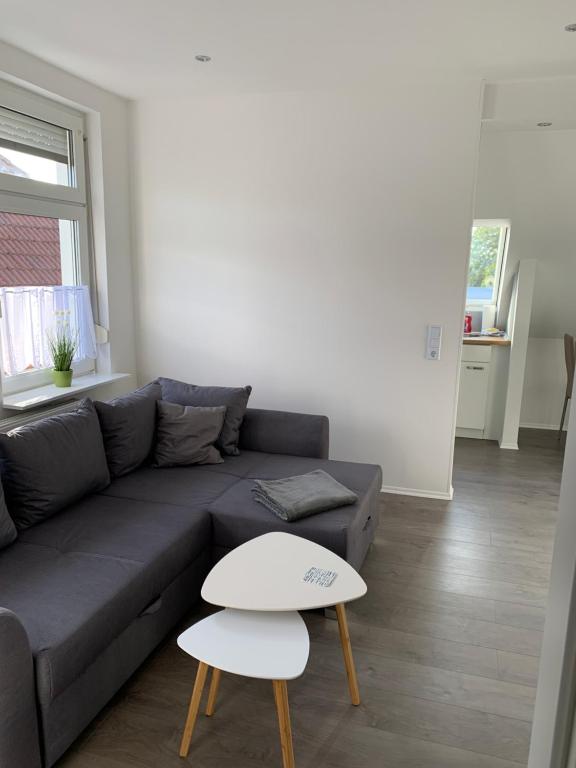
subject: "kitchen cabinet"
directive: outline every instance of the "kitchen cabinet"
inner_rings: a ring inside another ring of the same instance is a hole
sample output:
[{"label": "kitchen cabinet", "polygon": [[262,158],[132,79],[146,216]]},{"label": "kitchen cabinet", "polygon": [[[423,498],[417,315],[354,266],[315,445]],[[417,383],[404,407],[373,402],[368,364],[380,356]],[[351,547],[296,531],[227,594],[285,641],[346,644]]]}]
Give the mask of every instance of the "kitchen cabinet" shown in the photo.
[{"label": "kitchen cabinet", "polygon": [[486,409],[488,396],[490,363],[462,361],[460,375],[460,390],[457,415],[457,427],[465,429],[484,430],[486,423]]},{"label": "kitchen cabinet", "polygon": [[492,351],[491,346],[468,346],[464,344],[460,372],[460,383],[456,424],[460,434],[471,437],[483,438],[487,420],[487,410],[491,380],[490,375]]}]

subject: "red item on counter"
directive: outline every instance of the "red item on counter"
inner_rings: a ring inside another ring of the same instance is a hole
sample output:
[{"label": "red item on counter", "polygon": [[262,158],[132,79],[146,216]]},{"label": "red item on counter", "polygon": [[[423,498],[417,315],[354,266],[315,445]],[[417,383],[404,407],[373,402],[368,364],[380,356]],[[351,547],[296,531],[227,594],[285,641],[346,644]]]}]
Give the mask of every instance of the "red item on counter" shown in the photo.
[{"label": "red item on counter", "polygon": [[469,335],[472,331],[472,316],[469,314],[465,314],[464,325],[464,333]]}]

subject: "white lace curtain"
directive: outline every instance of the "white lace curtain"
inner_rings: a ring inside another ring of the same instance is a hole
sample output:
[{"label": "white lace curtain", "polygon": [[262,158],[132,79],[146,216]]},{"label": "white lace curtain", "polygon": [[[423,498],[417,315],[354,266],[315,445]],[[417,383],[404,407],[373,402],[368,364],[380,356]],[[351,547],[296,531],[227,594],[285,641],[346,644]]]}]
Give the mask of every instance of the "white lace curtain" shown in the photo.
[{"label": "white lace curtain", "polygon": [[87,358],[96,358],[96,344],[93,318],[89,291],[87,286],[35,286],[31,287],[0,287],[0,299],[2,311],[1,331],[2,349],[2,361],[4,374],[9,376],[32,369],[52,367],[52,362],[48,342],[50,333],[55,331],[59,323],[65,323],[79,343],[74,360],[78,361]]}]

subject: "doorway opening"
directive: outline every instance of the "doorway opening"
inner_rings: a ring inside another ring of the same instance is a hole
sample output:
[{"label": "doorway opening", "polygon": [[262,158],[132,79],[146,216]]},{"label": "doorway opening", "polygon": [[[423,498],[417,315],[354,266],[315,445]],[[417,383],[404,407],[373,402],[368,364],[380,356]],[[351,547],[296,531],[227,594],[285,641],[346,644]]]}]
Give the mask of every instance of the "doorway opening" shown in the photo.
[{"label": "doorway opening", "polygon": [[[464,318],[454,466],[454,496],[445,519],[465,521],[486,539],[487,552],[471,549],[464,541],[459,548],[462,558],[482,554],[482,564],[476,563],[476,577],[493,600],[494,622],[487,646],[497,650],[500,680],[517,684],[515,692],[502,690],[502,715],[510,719],[511,731],[518,734],[517,753],[505,756],[501,748],[497,756],[527,765],[556,527],[574,371],[576,324],[576,303],[573,298],[576,281],[576,218],[572,212],[576,193],[576,119],[567,122],[562,90],[550,83],[499,83],[486,86],[472,231],[468,285]],[[555,108],[564,118],[556,121],[553,114]],[[527,708],[517,707],[521,696]],[[504,646],[514,638],[515,648]]]}]

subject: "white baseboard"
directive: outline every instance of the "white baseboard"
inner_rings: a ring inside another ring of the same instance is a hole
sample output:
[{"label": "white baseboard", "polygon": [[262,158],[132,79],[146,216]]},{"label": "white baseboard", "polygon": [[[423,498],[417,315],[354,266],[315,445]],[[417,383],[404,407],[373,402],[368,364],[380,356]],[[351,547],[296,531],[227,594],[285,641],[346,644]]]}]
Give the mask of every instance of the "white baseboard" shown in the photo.
[{"label": "white baseboard", "polygon": [[382,486],[381,491],[383,493],[412,496],[417,497],[452,501],[454,493],[452,485],[449,492],[443,492],[427,491],[419,489],[413,489],[401,487],[389,486]]},{"label": "white baseboard", "polygon": [[[520,426],[521,428],[536,429],[556,431],[560,430],[559,429],[560,424],[551,424],[529,423],[521,423]],[[563,431],[567,431],[566,425],[563,429]]]},{"label": "white baseboard", "polygon": [[507,450],[519,450],[519,447],[517,442],[513,443],[504,443],[500,442],[499,445],[500,449]]},{"label": "white baseboard", "polygon": [[485,435],[484,430],[477,429],[473,429],[461,428],[457,427],[455,431],[455,435],[456,437],[476,439],[485,439]]}]

